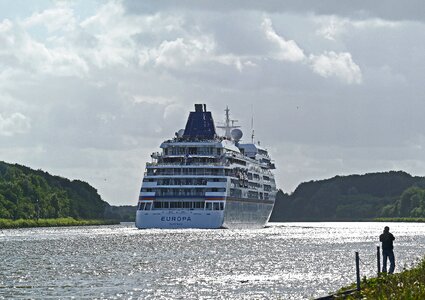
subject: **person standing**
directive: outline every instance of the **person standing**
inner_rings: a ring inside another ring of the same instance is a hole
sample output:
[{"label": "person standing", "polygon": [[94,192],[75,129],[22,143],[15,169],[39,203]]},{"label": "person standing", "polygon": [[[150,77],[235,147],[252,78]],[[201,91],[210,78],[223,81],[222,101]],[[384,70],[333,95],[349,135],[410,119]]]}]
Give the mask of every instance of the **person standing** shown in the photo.
[{"label": "person standing", "polygon": [[395,267],[395,259],[393,249],[393,242],[395,238],[392,233],[389,232],[389,227],[385,226],[383,233],[381,234],[379,238],[382,243],[382,249],[383,261],[382,272],[385,273],[387,272],[387,259],[389,259],[390,263],[389,274],[393,274]]}]

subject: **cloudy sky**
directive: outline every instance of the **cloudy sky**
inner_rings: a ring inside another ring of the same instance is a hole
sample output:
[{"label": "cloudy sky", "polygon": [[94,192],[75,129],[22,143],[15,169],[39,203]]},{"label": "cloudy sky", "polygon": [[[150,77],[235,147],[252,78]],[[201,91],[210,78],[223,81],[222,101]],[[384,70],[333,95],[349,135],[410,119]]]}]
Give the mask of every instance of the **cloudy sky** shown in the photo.
[{"label": "cloudy sky", "polygon": [[45,170],[53,174],[86,181],[97,188],[102,197],[112,205],[136,204],[145,163],[163,140],[172,137],[177,130],[184,127],[188,113],[195,103],[206,103],[217,123],[223,120],[226,104],[231,110],[232,117],[239,120],[246,137],[250,136],[252,110],[256,139],[270,151],[277,164],[276,176],[279,188],[292,192],[300,182],[347,174],[394,170],[403,170],[416,175],[425,175],[425,5],[423,1],[343,1],[339,0],[309,1],[296,0],[290,1],[207,1],[48,1],[0,0],[0,160]]}]

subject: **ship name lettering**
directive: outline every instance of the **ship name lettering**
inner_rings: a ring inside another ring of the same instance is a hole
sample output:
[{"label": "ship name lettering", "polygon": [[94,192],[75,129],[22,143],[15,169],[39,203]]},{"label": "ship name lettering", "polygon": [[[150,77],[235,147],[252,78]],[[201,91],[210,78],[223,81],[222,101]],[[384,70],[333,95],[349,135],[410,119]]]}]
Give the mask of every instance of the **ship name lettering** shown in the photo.
[{"label": "ship name lettering", "polygon": [[181,216],[179,216],[175,217],[177,216],[167,217],[163,216],[162,218],[161,216],[161,221],[184,221],[189,222],[191,221],[191,217]]}]

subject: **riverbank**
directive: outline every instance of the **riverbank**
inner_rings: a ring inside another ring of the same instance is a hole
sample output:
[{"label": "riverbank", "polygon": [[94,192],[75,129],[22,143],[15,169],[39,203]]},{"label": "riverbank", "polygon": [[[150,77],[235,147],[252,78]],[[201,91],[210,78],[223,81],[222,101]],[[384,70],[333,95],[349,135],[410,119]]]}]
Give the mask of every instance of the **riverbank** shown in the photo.
[{"label": "riverbank", "polygon": [[[361,283],[361,290],[348,296],[336,296],[332,299],[390,299],[394,300],[413,299],[425,299],[425,257],[416,267],[392,275],[382,274],[381,277],[368,279],[364,278]],[[351,285],[351,286],[342,288],[337,294],[343,293],[343,291],[355,289],[355,284]]]},{"label": "riverbank", "polygon": [[16,220],[6,219],[0,219],[0,229],[26,228],[33,227],[51,227],[74,226],[78,226],[101,225],[108,225],[119,224],[119,222],[114,220],[78,220],[71,217],[65,218],[43,219],[20,219]]},{"label": "riverbank", "polygon": [[425,218],[412,218],[399,217],[395,218],[377,218],[372,220],[372,221],[377,222],[410,222],[423,223],[425,222]]}]

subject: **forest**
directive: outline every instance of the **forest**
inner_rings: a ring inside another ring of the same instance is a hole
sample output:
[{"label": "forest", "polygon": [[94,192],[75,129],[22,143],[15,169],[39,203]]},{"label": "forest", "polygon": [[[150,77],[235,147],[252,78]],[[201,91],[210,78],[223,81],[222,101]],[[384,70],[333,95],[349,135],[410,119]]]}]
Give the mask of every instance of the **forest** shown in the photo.
[{"label": "forest", "polygon": [[306,182],[299,185],[292,194],[287,194],[279,190],[273,212],[270,221],[339,221],[370,220],[378,218],[425,218],[425,178],[412,176],[402,171],[391,171],[380,173],[373,173],[362,175],[336,176],[330,179]]},{"label": "forest", "polygon": [[41,219],[70,217],[78,219],[103,219],[107,210],[110,206],[108,203],[102,200],[96,189],[91,186],[87,183],[79,180],[71,180],[50,174],[41,170],[34,170],[24,166],[16,164],[10,164],[0,161],[0,219]]},{"label": "forest", "polygon": [[[372,220],[378,218],[425,218],[425,177],[412,176],[402,171],[381,172],[362,175],[336,176],[330,179],[313,181],[301,183],[292,194],[287,194],[280,190],[277,194],[275,206],[270,221],[343,221]],[[136,206],[111,206],[101,198],[96,189],[87,183],[79,180],[71,180],[58,176],[54,176],[42,170],[34,170],[22,165],[5,163],[0,161],[0,219],[34,219],[65,218],[69,217],[77,219],[112,219],[124,221],[134,221]]]}]

